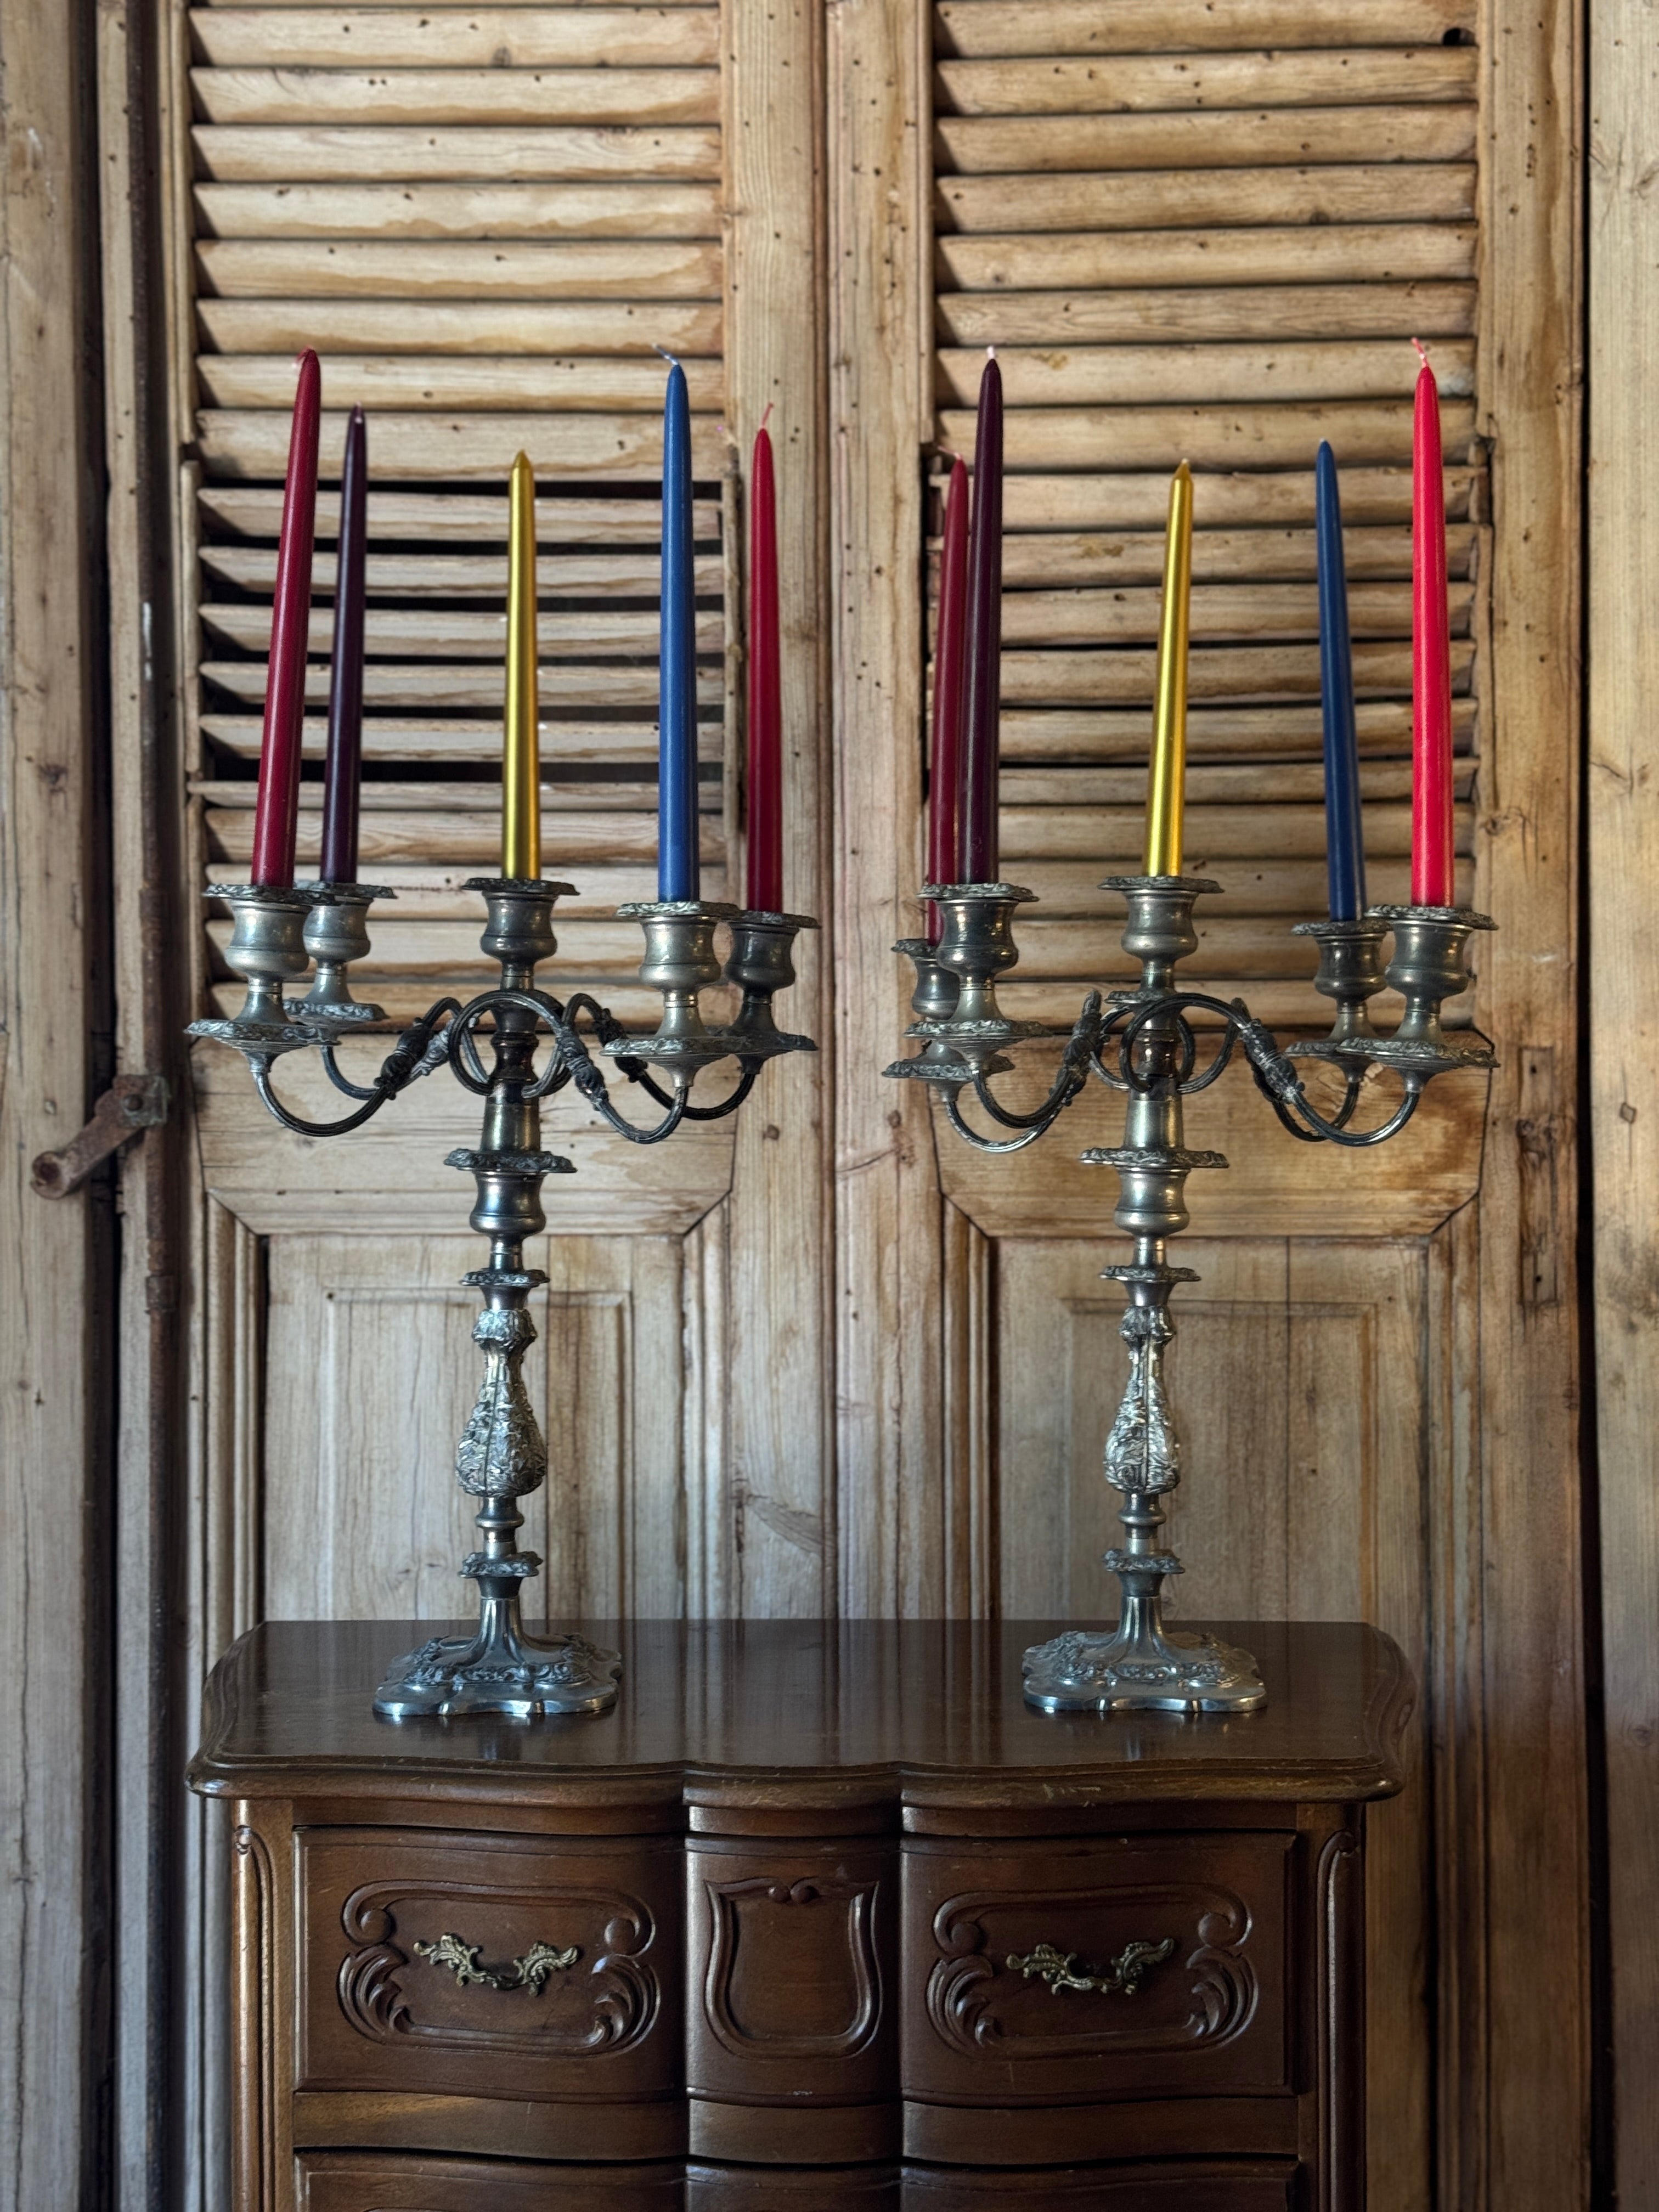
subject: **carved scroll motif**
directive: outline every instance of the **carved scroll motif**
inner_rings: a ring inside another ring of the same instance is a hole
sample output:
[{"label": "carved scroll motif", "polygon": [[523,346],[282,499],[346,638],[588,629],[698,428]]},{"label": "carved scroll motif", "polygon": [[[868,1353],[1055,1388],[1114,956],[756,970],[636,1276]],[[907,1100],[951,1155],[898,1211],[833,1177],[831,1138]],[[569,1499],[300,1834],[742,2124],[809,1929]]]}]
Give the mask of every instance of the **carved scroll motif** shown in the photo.
[{"label": "carved scroll motif", "polygon": [[998,1963],[997,1924],[1016,1914],[1028,1924],[1035,1899],[1010,1892],[970,1893],[945,1901],[934,1916],[933,1932],[941,1954],[929,1974],[926,2007],[933,2029],[950,2047],[970,2056],[994,2050],[1004,2059],[1071,2058],[1091,2048],[1155,2051],[1220,2044],[1244,2030],[1254,2015],[1260,1991],[1255,1971],[1242,1952],[1251,1926],[1249,1910],[1237,1894],[1206,1886],[1201,1892],[1164,1887],[1067,1893],[1051,1900],[1059,1921],[1109,1906],[1144,1917],[1196,1926],[1197,1942],[1184,1956],[1184,1978],[1172,1963],[1163,1972],[1187,1992],[1181,2010],[1124,2006],[1109,1990],[1082,1995],[1058,2032],[1011,2025],[1005,1999],[1024,1986],[1024,1974]]},{"label": "carved scroll motif", "polygon": [[[617,1893],[586,1891],[525,1891],[481,1885],[382,1882],[362,1885],[350,1894],[341,1911],[344,1933],[358,1948],[343,1960],[337,1983],[343,2015],[357,2033],[380,2044],[410,2037],[477,2049],[558,2056],[625,2050],[644,2039],[659,2014],[662,1996],[655,1974],[642,1957],[656,1933],[651,1915],[641,1902]],[[481,1905],[522,1906],[537,1916],[604,1915],[603,1934],[583,1976],[571,1972],[568,1987],[586,1990],[586,2010],[572,2021],[568,2008],[530,2014],[521,2005],[482,2009],[477,2023],[449,2017],[433,2022],[419,2017],[420,1984],[404,1984],[417,1946],[398,1942],[398,1908],[418,1902],[422,1923],[454,1920]]]}]

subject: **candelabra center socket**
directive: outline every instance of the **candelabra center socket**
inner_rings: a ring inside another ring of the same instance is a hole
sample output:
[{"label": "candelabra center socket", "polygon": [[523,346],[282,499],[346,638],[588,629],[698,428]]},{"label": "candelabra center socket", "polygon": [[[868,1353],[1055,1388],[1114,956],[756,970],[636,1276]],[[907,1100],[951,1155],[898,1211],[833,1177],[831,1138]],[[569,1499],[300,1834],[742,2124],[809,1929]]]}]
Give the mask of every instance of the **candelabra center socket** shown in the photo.
[{"label": "candelabra center socket", "polygon": [[1175,964],[1197,950],[1200,939],[1192,913],[1196,898],[1206,892],[1218,892],[1222,887],[1212,878],[1113,875],[1102,879],[1099,888],[1120,890],[1126,897],[1127,917],[1121,941],[1126,952],[1143,967],[1142,991],[1149,994],[1172,990]]},{"label": "candelabra center socket", "polygon": [[488,921],[480,941],[483,951],[515,976],[527,981],[538,963],[553,957],[557,948],[551,915],[558,896],[574,895],[576,886],[562,880],[532,878],[468,878],[462,887],[483,895]]}]

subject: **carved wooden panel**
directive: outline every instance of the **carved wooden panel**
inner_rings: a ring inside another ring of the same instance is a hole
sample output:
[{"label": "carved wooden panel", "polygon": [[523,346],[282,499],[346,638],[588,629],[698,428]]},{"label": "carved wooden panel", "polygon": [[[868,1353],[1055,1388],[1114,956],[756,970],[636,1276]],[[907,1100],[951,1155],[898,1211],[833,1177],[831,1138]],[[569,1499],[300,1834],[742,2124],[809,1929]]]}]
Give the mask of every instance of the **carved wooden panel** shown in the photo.
[{"label": "carved wooden panel", "polygon": [[[370,1240],[348,1236],[276,1237],[270,1246],[263,1529],[265,1606],[274,1617],[449,1617],[470,1609],[456,1567],[468,1541],[468,1507],[453,1479],[454,1447],[483,1370],[471,1336],[477,1298],[459,1279],[477,1261],[477,1242],[461,1235]],[[531,1259],[553,1279],[533,1303],[539,1340],[524,1370],[550,1451],[548,1484],[525,1500],[524,1545],[542,1553],[546,1565],[532,1594],[563,1613],[672,1615],[684,1609],[687,1551],[684,1243],[678,1238],[548,1237]]]},{"label": "carved wooden panel", "polygon": [[[1048,2107],[1132,2095],[1287,2092],[1292,2086],[1287,2044],[1288,1884],[1295,1839],[1288,1832],[1199,1840],[1188,1838],[1101,1839],[963,1853],[961,1847],[907,1841],[903,1866],[905,1976],[902,2069],[907,2097],[927,2101],[988,2100],[993,2081],[999,2106]],[[1078,1981],[1103,1977],[1138,1944],[1161,1953],[1125,1988],[1056,1986],[1054,1953]]]},{"label": "carved wooden panel", "polygon": [[694,2006],[688,2045],[688,2083],[692,2095],[795,2107],[817,2101],[841,2105],[891,2095],[893,1948],[896,1929],[897,1853],[894,1844],[840,1846],[782,1842],[744,1848],[692,1839],[687,1852],[687,1906]]},{"label": "carved wooden panel", "polygon": [[569,1844],[481,1833],[317,1828],[300,1832],[298,1877],[302,1899],[300,2088],[627,2100],[666,2094],[678,2078],[678,1869],[672,1846],[643,1841]]}]

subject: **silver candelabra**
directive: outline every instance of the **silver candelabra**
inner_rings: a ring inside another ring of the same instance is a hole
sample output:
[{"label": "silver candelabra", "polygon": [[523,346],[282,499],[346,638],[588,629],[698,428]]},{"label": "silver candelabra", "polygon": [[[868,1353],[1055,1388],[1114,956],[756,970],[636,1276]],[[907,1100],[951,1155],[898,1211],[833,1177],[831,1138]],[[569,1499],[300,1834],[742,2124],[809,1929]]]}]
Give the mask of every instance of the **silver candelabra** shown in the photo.
[{"label": "silver candelabra", "polygon": [[[283,1127],[310,1137],[337,1136],[362,1125],[414,1081],[445,1065],[483,1104],[480,1143],[447,1156],[476,1182],[471,1226],[489,1241],[489,1263],[465,1277],[483,1300],[472,1334],[485,1358],[484,1380],[457,1449],[456,1473],[463,1491],[477,1501],[482,1547],[467,1554],[459,1571],[478,1584],[480,1623],[470,1638],[434,1638],[394,1662],[374,1698],[384,1717],[492,1713],[521,1717],[601,1711],[616,1700],[620,1656],[568,1632],[533,1639],[522,1627],[520,1593],[541,1560],[517,1548],[520,1498],[545,1480],[547,1450],[522,1378],[522,1359],[536,1336],[527,1299],[547,1276],[524,1265],[524,1241],[546,1229],[540,1188],[546,1176],[573,1172],[571,1161],[541,1149],[540,1103],[570,1083],[615,1131],[641,1145],[662,1141],[684,1122],[717,1119],[738,1110],[768,1059],[815,1048],[811,1039],[778,1030],[773,998],[794,980],[793,941],[811,918],[699,901],[635,902],[617,911],[641,923],[646,944],[640,980],[663,997],[662,1019],[651,1035],[634,1036],[586,992],[562,1001],[535,985],[535,969],[556,952],[552,908],[574,885],[543,879],[472,878],[488,912],[482,950],[500,966],[500,983],[469,1001],[444,997],[403,1031],[370,1085],[352,1083],[337,1063],[338,1040],[382,1012],[352,1000],[347,970],[369,951],[368,908],[392,891],[370,884],[210,887],[234,915],[227,962],[246,982],[246,1003],[234,1018],[193,1022],[189,1033],[232,1044],[246,1057],[259,1097]],[[275,1097],[270,1073],[279,1056],[301,1047],[318,1050],[331,1082],[356,1105],[333,1123],[304,1121]],[[599,1054],[664,1110],[649,1127],[630,1122],[611,1099]],[[737,1085],[714,1105],[693,1105],[692,1085],[703,1069],[728,1058],[738,1062]],[[703,1020],[699,994],[724,979],[743,994],[734,1021],[717,1027]],[[295,1003],[283,994],[315,962],[309,992]],[[714,948],[720,926],[731,936],[724,963]],[[544,1066],[536,1066],[543,1032],[552,1042]]]},{"label": "silver candelabra", "polygon": [[[1105,1480],[1121,1494],[1124,1541],[1103,1559],[1121,1586],[1121,1615],[1115,1630],[1069,1630],[1024,1654],[1025,1698],[1045,1711],[1146,1708],[1240,1713],[1262,1706],[1267,1692],[1252,1655],[1207,1636],[1169,1629],[1163,1620],[1163,1585],[1182,1564],[1159,1540],[1166,1498],[1180,1483],[1181,1451],[1166,1394],[1162,1364],[1176,1330],[1168,1309],[1175,1285],[1198,1279],[1193,1269],[1170,1265],[1167,1241],[1189,1224],[1183,1186],[1193,1170],[1225,1168],[1224,1157],[1185,1147],[1182,1101],[1217,1080],[1237,1048],[1284,1128],[1301,1140],[1360,1147],[1382,1143],[1406,1127],[1431,1079],[1450,1069],[1493,1066],[1492,1045],[1476,1032],[1446,1034],[1441,1006],[1468,987],[1468,939],[1493,923],[1469,909],[1427,906],[1377,906],[1359,919],[1297,924],[1319,947],[1316,988],[1336,1005],[1330,1034],[1281,1048],[1244,1005],[1177,987],[1175,965],[1197,948],[1194,902],[1221,887],[1206,878],[1113,875],[1101,887],[1123,893],[1129,914],[1121,944],[1142,970],[1138,988],[1088,995],[1071,1031],[1005,1017],[996,1002],[996,980],[1016,964],[1014,910],[1035,894],[1006,883],[924,885],[940,917],[939,941],[903,940],[896,948],[915,964],[913,1036],[923,1048],[885,1073],[928,1084],[958,1135],[983,1152],[1012,1152],[1041,1138],[1094,1078],[1127,1099],[1122,1145],[1085,1151],[1082,1160],[1116,1170],[1121,1188],[1113,1220],[1133,1241],[1131,1261],[1103,1272],[1125,1287],[1129,1375],[1105,1444]],[[1048,1097],[1028,1114],[1010,1111],[994,1097],[990,1079],[1012,1066],[1005,1046],[1055,1036],[1066,1038]],[[1377,1127],[1351,1127],[1368,1065],[1395,1069],[1404,1089],[1399,1105]],[[1295,1059],[1328,1061],[1344,1078],[1342,1098],[1328,1117],[1308,1098]],[[1367,1002],[1387,984],[1402,994],[1406,1011],[1391,1036],[1374,1031]],[[1219,1041],[1202,1065],[1191,1017],[1202,1014],[1220,1025]],[[1000,1133],[982,1133],[963,1116],[964,1091]],[[1394,956],[1384,969],[1382,944],[1392,931]]]}]

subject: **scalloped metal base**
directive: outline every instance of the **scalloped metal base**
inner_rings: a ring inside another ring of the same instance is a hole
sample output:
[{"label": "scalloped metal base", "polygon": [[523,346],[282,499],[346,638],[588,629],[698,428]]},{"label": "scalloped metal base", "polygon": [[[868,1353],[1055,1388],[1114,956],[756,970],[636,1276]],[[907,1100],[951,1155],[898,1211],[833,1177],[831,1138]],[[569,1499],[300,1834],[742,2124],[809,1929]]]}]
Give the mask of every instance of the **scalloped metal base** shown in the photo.
[{"label": "scalloped metal base", "polygon": [[535,1640],[512,1625],[494,1633],[483,1627],[470,1638],[434,1638],[393,1662],[374,1697],[374,1711],[386,1720],[498,1715],[525,1720],[562,1715],[594,1715],[616,1704],[622,1656],[570,1633]]},{"label": "scalloped metal base", "polygon": [[1023,1663],[1025,1701],[1046,1712],[1158,1710],[1186,1712],[1246,1713],[1262,1708],[1267,1693],[1253,1656],[1201,1633],[1162,1631],[1153,1638],[1130,1638],[1115,1631],[1067,1630],[1044,1644],[1028,1648]]}]

